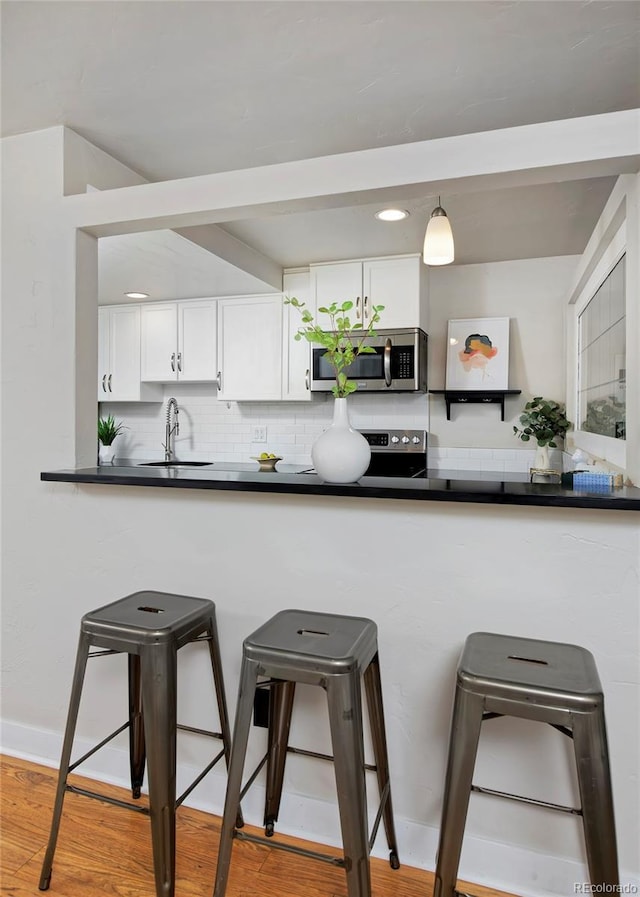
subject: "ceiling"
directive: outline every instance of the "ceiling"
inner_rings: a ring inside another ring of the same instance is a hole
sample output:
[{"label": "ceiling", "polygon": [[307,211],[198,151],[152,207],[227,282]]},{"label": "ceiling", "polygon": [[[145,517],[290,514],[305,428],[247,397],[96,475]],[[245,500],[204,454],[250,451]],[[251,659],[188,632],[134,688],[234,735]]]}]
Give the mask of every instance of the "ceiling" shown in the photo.
[{"label": "ceiling", "polygon": [[[1,5],[2,135],[10,135],[64,123],[150,180],[161,180],[640,107],[640,3],[529,0],[524,2],[406,0],[258,0],[197,0],[102,2],[79,0],[6,0]],[[455,231],[457,263],[580,253],[612,187],[614,178],[597,178],[529,187],[447,195],[442,198]],[[420,251],[426,221],[437,197],[402,193],[397,200],[412,216],[398,224],[382,224],[372,217],[377,207],[361,206],[238,221],[224,225],[230,233],[284,265],[301,265],[310,261]],[[171,286],[183,295],[203,294],[211,254],[170,233],[174,253],[158,235],[145,243],[146,234],[122,238],[110,255],[121,265],[126,245],[153,269],[153,250],[173,258]],[[244,292],[248,275],[218,261],[214,276],[229,284],[225,292]],[[202,256],[183,281],[178,269],[184,251],[189,265],[195,253]]]},{"label": "ceiling", "polygon": [[169,230],[162,230],[146,233],[100,238],[98,260],[99,287],[98,300],[100,305],[126,303],[125,293],[142,292],[149,294],[149,301],[253,294],[272,291],[265,283],[212,254],[191,241]]}]

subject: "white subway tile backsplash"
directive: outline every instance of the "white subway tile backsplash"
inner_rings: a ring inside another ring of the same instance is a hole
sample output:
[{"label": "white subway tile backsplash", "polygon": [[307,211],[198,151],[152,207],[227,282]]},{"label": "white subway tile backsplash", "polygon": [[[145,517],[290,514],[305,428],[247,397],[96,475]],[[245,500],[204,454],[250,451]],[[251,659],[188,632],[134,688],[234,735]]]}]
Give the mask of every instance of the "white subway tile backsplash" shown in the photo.
[{"label": "white subway tile backsplash", "polygon": [[[331,396],[318,396],[308,403],[240,403],[218,401],[215,389],[206,384],[171,384],[165,388],[165,399],[175,395],[180,407],[180,434],[176,442],[177,453],[185,460],[248,461],[252,455],[268,450],[301,464],[310,465],[312,443],[330,425],[333,415],[333,400]],[[162,458],[166,404],[111,404],[101,408],[102,414],[112,414],[128,428],[118,440],[116,456],[136,460],[157,460]],[[423,395],[356,396],[350,398],[350,413],[352,424],[361,429],[409,428],[429,431],[428,405]],[[476,470],[526,473],[533,464],[535,449],[484,449],[469,447],[448,447],[440,444],[429,448],[428,466],[437,470]],[[253,427],[267,426],[267,443],[252,442]],[[562,453],[558,450],[551,453],[552,467],[562,466]]]},{"label": "white subway tile backsplash", "polygon": [[494,458],[490,460],[482,460],[480,463],[480,470],[484,471],[488,471],[505,472],[505,464],[503,461],[499,461]]}]

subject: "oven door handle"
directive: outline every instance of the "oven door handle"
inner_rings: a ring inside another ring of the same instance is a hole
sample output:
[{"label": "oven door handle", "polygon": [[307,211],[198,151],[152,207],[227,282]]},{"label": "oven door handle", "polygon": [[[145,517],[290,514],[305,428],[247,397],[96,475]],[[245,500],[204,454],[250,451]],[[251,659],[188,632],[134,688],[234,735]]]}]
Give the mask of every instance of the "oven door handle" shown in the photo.
[{"label": "oven door handle", "polygon": [[391,374],[391,358],[392,342],[390,338],[387,338],[385,342],[383,363],[384,365],[384,375],[386,386],[390,387],[392,383]]}]

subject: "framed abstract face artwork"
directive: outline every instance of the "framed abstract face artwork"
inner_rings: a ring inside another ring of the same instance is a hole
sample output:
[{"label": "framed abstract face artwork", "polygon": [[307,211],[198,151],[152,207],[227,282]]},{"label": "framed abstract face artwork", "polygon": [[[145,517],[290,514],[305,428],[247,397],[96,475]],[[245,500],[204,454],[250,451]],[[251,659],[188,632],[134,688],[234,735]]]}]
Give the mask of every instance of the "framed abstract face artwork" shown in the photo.
[{"label": "framed abstract face artwork", "polygon": [[449,320],[446,371],[446,390],[497,390],[508,389],[509,353],[509,317],[499,318],[457,319]]}]

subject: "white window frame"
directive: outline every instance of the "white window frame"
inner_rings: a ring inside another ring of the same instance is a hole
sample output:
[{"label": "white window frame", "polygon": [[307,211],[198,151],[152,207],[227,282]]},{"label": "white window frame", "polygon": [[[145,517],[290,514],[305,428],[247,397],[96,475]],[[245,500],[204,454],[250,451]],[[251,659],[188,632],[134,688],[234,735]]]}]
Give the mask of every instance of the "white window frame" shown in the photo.
[{"label": "white window frame", "polygon": [[[573,420],[577,422],[579,397],[579,317],[598,290],[627,250],[625,222],[620,226],[604,251],[601,258],[580,292],[573,307],[574,321],[574,340],[575,378],[572,399]],[[576,429],[573,434],[573,442],[576,448],[580,448],[589,454],[608,462],[621,469],[626,469],[626,440],[606,436]],[[625,323],[628,319],[629,297],[629,287],[628,278],[625,278]]]}]

